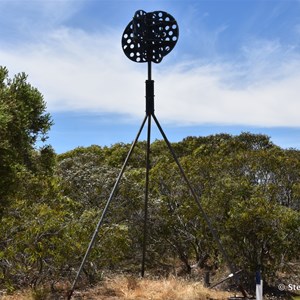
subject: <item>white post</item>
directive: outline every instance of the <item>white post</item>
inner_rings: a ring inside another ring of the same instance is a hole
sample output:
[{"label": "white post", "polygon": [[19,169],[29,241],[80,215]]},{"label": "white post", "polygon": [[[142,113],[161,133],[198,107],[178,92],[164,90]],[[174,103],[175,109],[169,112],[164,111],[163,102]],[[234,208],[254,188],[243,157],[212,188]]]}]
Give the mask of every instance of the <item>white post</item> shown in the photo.
[{"label": "white post", "polygon": [[263,281],[261,277],[261,273],[262,272],[258,271],[256,273],[256,299],[259,300],[263,300]]}]

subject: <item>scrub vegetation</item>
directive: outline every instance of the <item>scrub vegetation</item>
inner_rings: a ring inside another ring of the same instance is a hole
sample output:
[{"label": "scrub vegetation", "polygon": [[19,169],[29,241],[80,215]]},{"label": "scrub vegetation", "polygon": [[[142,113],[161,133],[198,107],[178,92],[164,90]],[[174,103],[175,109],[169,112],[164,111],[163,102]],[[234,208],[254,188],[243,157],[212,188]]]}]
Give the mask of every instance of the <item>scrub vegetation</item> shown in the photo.
[{"label": "scrub vegetation", "polygon": [[[6,67],[0,69],[0,288],[2,295],[29,288],[36,292],[36,300],[40,291],[55,294],[63,284],[66,288],[74,278],[96,225],[131,145],[120,143],[105,148],[95,145],[86,148],[80,147],[58,156],[50,145],[45,144],[52,122],[41,93],[29,84],[25,74],[19,74],[10,79]],[[255,270],[261,269],[266,286],[275,286],[287,278],[291,283],[299,284],[300,226],[300,151],[296,149],[282,149],[271,142],[268,136],[260,134],[243,133],[237,136],[221,134],[204,137],[189,137],[172,145],[204,208],[236,268],[242,270],[241,279],[246,290],[253,290]],[[139,142],[136,147],[99,233],[97,241],[84,268],[79,285],[94,285],[100,282],[107,287],[116,282],[123,299],[140,299],[130,293],[154,292],[152,299],[195,299],[178,297],[183,288],[176,285],[183,285],[194,293],[200,293],[198,282],[202,282],[205,273],[209,271],[214,281],[222,274],[226,274],[226,264],[186,185],[182,179],[164,142],[156,139],[151,146],[151,158],[147,255],[147,274],[161,280],[131,279],[135,288],[130,289],[130,276],[137,276],[140,266],[143,235],[145,166],[145,142]],[[159,298],[155,294],[158,282],[171,296]],[[114,275],[111,280],[104,279],[106,272],[125,275]],[[188,278],[191,281],[175,280],[173,276]],[[101,292],[101,287],[95,287],[93,293]]]}]

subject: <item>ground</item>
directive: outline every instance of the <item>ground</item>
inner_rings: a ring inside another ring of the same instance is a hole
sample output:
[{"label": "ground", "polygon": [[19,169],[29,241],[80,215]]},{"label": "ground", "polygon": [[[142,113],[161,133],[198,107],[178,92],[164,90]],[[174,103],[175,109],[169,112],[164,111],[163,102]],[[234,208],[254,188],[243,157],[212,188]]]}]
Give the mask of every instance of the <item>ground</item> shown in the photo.
[{"label": "ground", "polygon": [[[176,277],[162,278],[141,278],[128,275],[117,275],[107,277],[97,285],[93,287],[80,286],[74,291],[72,299],[75,300],[226,300],[232,297],[242,296],[238,292],[230,291],[230,292],[205,288],[199,281],[184,279]],[[67,298],[67,292],[71,286],[65,283],[58,283],[56,286],[56,292],[52,294],[48,288],[41,288],[16,292],[11,295],[0,291],[0,300],[63,300]],[[285,293],[278,293],[278,289],[274,288],[274,291],[269,290],[269,294],[264,295],[264,300],[277,300],[281,299],[300,300],[300,297],[293,297]]]}]

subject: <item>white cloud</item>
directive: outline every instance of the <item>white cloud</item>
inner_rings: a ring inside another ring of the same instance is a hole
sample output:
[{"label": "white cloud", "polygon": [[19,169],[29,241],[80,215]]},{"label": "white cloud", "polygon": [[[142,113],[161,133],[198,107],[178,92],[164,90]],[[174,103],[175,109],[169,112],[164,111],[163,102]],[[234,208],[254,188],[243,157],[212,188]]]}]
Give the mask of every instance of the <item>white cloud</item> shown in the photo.
[{"label": "white cloud", "polygon": [[226,87],[222,82],[222,77],[226,75],[227,69],[220,66],[219,72],[211,71],[204,74],[201,68],[185,74],[178,73],[170,76],[167,82],[162,81],[161,84],[166,84],[170,87],[169,91],[162,87],[161,95],[163,99],[173,99],[173,101],[162,102],[161,113],[165,119],[172,121],[175,119],[179,122],[191,123],[195,124],[202,123],[239,124],[257,126],[300,126],[299,113],[300,105],[298,99],[300,88],[298,83],[300,82],[300,74],[276,81],[251,85],[241,88],[234,88]]},{"label": "white cloud", "polygon": [[[25,71],[29,76],[29,81],[43,93],[47,102],[50,111],[69,110],[79,110],[113,112],[127,112],[129,106],[133,106],[133,114],[135,114],[136,94],[134,81],[141,76],[123,55],[120,45],[120,39],[116,40],[116,35],[109,33],[105,36],[95,35],[87,35],[84,31],[61,28],[45,38],[42,42],[25,46],[13,51],[1,51],[0,55],[11,72]],[[139,92],[143,93],[143,87]]]},{"label": "white cloud", "polygon": [[[282,47],[279,42],[255,41],[251,47],[244,48],[244,61],[222,62],[213,64],[196,61],[182,63],[171,67],[153,66],[153,76],[155,81],[156,109],[158,117],[170,122],[193,124],[211,123],[218,124],[236,124],[258,126],[300,126],[300,104],[298,100],[300,92],[300,64],[291,49]],[[50,111],[71,111],[76,110],[123,113],[135,117],[143,117],[144,107],[144,82],[147,75],[146,64],[136,64],[128,60],[122,52],[120,42],[121,32],[108,32],[104,34],[89,34],[80,30],[61,28],[50,33],[37,43],[20,46],[16,49],[0,49],[0,58],[12,73],[24,71],[29,75],[29,81],[43,93]],[[171,59],[171,54],[165,59]]]},{"label": "white cloud", "polygon": [[84,0],[54,0],[50,1],[44,0],[43,1],[37,0],[1,0],[0,2],[1,18],[3,23],[6,23],[6,26],[12,27],[16,30],[22,31],[24,29],[30,29],[33,31],[40,31],[45,28],[49,28],[61,23],[66,20],[67,20],[79,10],[84,3]]}]

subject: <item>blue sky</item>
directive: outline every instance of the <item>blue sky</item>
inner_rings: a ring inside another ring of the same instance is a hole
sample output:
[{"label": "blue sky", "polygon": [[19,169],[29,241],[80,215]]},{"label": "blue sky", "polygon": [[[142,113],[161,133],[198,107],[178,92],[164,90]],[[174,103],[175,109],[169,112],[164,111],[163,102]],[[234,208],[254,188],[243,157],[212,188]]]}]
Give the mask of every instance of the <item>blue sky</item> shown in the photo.
[{"label": "blue sky", "polygon": [[[179,40],[172,52],[158,65],[153,65],[153,78],[155,82],[155,100],[156,114],[171,141],[178,141],[187,136],[202,136],[224,132],[231,134],[238,134],[243,131],[268,134],[273,142],[284,148],[293,147],[300,150],[300,0],[134,0],[0,0],[0,64],[10,69],[10,75],[23,71],[29,75],[29,82],[41,91],[55,123],[51,130],[48,141],[58,153],[73,149],[78,146],[101,145],[110,145],[117,142],[132,142],[144,116],[145,107],[144,84],[147,74],[147,64],[132,63],[123,53],[120,42],[123,31],[137,10],[142,9],[146,11],[163,10],[174,16],[179,26]],[[153,127],[153,139],[161,137]]]}]

